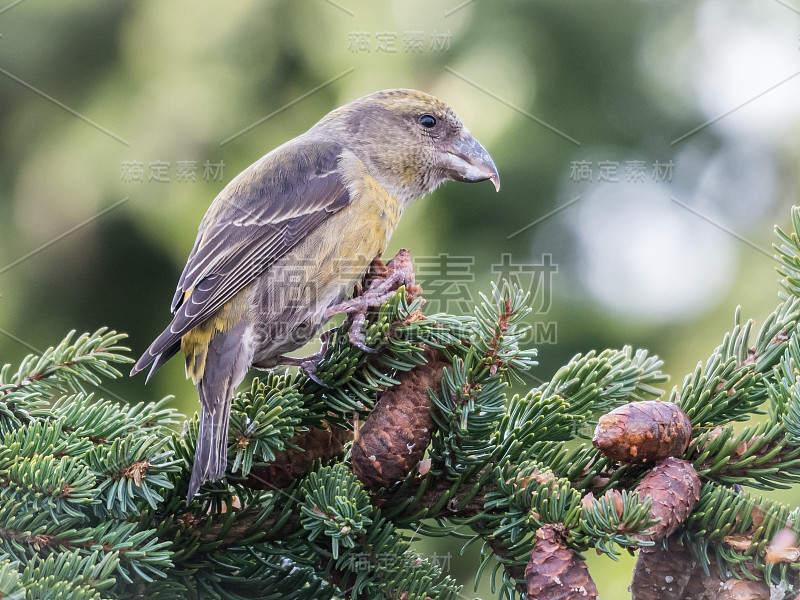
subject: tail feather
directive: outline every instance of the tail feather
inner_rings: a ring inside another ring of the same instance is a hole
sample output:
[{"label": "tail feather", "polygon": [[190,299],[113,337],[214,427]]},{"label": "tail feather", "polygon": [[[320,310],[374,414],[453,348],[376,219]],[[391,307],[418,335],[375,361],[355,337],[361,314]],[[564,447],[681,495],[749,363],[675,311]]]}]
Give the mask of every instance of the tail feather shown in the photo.
[{"label": "tail feather", "polygon": [[134,376],[152,363],[155,363],[147,379],[170,358],[180,349],[180,344],[181,336],[176,337],[168,327],[156,338],[134,365],[130,372],[130,376]]},{"label": "tail feather", "polygon": [[[192,373],[200,398],[201,410],[197,444],[187,498],[188,504],[206,480],[217,481],[225,475],[227,464],[228,433],[232,398],[236,389],[244,378],[253,358],[253,349],[249,343],[250,337],[247,333],[248,324],[244,319],[226,331],[206,332],[209,340],[202,343],[195,342],[196,347],[190,350],[190,357],[201,351],[205,356],[200,369]],[[201,337],[205,334],[201,332],[197,335]]]},{"label": "tail feather", "polygon": [[180,350],[180,345],[176,343],[173,347],[169,348],[160,354],[156,356],[148,373],[145,382],[146,385],[155,373],[157,371],[165,364]]},{"label": "tail feather", "polygon": [[227,461],[228,434],[231,404],[231,400],[228,389],[220,390],[209,390],[202,379],[197,386],[202,404],[196,451],[187,498],[188,504],[206,480],[215,481],[223,477],[226,471]]}]

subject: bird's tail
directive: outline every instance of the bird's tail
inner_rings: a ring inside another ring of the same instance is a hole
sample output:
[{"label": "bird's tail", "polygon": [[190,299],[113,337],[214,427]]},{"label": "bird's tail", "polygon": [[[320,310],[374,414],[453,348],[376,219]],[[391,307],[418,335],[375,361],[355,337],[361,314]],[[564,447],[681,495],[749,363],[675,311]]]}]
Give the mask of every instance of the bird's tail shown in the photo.
[{"label": "bird's tail", "polygon": [[226,332],[197,328],[181,340],[187,363],[187,374],[195,381],[201,403],[200,422],[194,461],[188,492],[187,504],[206,480],[215,481],[221,479],[225,474],[227,463],[228,433],[232,398],[237,387],[244,378],[253,358],[253,352],[246,342],[247,322],[241,321]]},{"label": "bird's tail", "polygon": [[188,504],[206,480],[215,481],[220,479],[225,475],[227,464],[228,435],[231,405],[232,391],[228,385],[223,390],[213,389],[203,378],[197,385],[197,389],[200,396],[201,404],[200,422],[195,455],[187,497]]}]

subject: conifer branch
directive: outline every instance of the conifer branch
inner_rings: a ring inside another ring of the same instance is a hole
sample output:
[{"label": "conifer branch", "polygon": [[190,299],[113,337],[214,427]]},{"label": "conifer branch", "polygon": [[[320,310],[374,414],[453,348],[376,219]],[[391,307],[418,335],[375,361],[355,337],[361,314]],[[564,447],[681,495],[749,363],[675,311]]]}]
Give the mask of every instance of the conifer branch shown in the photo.
[{"label": "conifer branch", "polygon": [[[408,530],[418,535],[470,535],[483,544],[478,576],[485,572],[502,599],[515,600],[525,594],[546,598],[557,592],[554,576],[579,585],[590,598],[597,594],[580,553],[595,550],[613,559],[624,550],[641,553],[633,594],[646,594],[653,582],[643,569],[656,557],[708,571],[698,582],[716,586],[727,572],[750,580],[745,591],[788,590],[800,565],[800,510],[754,496],[748,488],[778,489],[800,482],[800,210],[792,211],[794,233],[778,232],[777,258],[785,294],[759,329],[736,313],[733,326],[710,356],[665,397],[660,358],[629,347],[580,353],[538,387],[512,395],[509,386],[535,365],[535,350],[523,346],[530,313],[527,295],[508,283],[494,286],[469,315],[425,315],[423,299],[402,289],[368,315],[362,330],[375,353],[365,353],[348,342],[348,321],[332,331],[314,380],[302,373],[274,373],[255,380],[233,398],[226,479],[204,485],[188,507],[184,500],[197,438],[197,416],[185,420],[168,406],[171,399],[129,405],[104,399],[104,384],[120,375],[117,366],[130,362],[119,334],[102,329],[76,338],[74,333],[42,354],[0,369],[0,587],[2,598],[55,597],[97,600],[138,597],[231,600],[264,597],[315,599],[455,600],[461,589],[440,563],[411,551]],[[758,424],[739,426],[753,415],[766,415]]]}]

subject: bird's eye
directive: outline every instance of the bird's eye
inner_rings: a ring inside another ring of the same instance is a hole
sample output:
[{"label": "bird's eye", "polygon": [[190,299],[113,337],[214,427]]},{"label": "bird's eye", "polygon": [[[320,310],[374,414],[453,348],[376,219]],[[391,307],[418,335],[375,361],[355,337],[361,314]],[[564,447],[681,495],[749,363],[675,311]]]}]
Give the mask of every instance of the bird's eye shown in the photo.
[{"label": "bird's eye", "polygon": [[428,129],[433,128],[436,124],[436,118],[429,114],[422,114],[418,119],[419,124]]}]

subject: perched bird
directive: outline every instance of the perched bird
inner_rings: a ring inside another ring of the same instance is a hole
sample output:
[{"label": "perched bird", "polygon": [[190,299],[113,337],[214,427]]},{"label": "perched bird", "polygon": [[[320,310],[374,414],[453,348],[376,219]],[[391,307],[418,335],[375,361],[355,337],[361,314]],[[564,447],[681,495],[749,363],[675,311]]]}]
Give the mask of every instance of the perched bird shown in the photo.
[{"label": "perched bird", "polygon": [[[201,402],[200,426],[187,503],[206,480],[218,480],[224,475],[227,464],[228,427],[232,395],[250,367],[270,368],[280,364],[298,364],[298,360],[283,356],[307,343],[334,312],[352,312],[343,302],[371,263],[384,250],[406,207],[447,180],[470,182],[491,180],[499,191],[499,176],[493,161],[449,107],[435,97],[410,89],[392,89],[369,94],[330,112],[306,132],[270,152],[235,177],[212,202],[199,227],[198,236],[181,275],[171,307],[175,317],[132,368],[131,376],[153,363],[148,378],[180,349],[185,356],[187,377],[195,383]],[[362,309],[370,300],[360,298]]]}]

